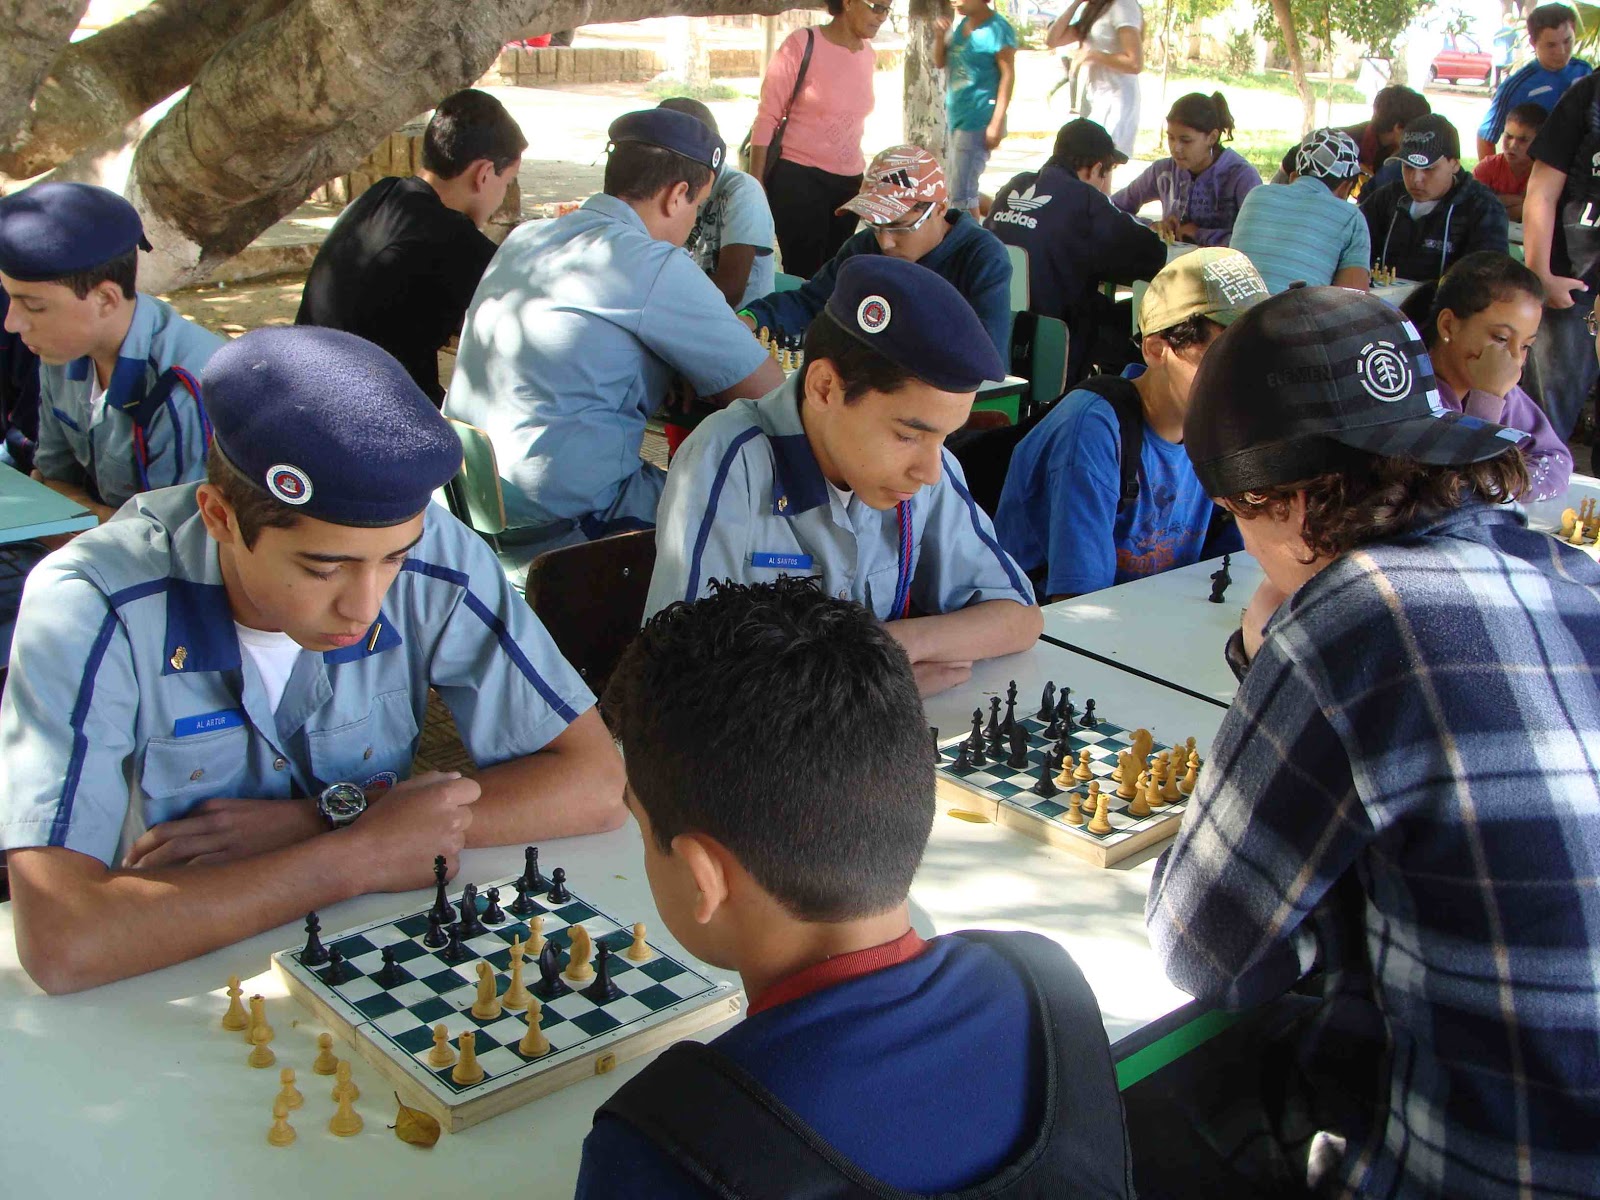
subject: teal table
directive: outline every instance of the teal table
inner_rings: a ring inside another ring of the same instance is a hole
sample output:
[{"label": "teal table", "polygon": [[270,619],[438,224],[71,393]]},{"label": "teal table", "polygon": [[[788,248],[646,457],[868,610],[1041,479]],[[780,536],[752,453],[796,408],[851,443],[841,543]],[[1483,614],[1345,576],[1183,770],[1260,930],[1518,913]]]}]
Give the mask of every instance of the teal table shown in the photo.
[{"label": "teal table", "polygon": [[0,465],[0,544],[81,531],[99,524],[96,515],[12,467]]}]

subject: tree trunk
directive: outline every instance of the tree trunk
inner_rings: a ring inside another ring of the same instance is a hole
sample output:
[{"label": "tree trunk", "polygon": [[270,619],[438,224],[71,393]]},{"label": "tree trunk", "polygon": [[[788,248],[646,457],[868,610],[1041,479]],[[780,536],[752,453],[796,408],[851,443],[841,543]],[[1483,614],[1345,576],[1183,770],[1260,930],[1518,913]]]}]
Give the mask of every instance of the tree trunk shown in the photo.
[{"label": "tree trunk", "polygon": [[679,82],[690,96],[703,96],[709,88],[711,79],[709,49],[697,20],[686,16],[677,16],[667,19],[668,29],[665,51],[667,75]]},{"label": "tree trunk", "polygon": [[905,50],[903,93],[903,119],[904,135],[907,142],[924,147],[943,163],[946,157],[945,71],[934,66],[934,46],[944,35],[935,23],[936,19],[951,15],[945,0],[911,0],[910,17]]},{"label": "tree trunk", "polygon": [[0,0],[0,145],[5,144],[26,118],[30,102],[57,55],[68,42],[88,7],[88,0]]},{"label": "tree trunk", "polygon": [[288,6],[291,0],[152,0],[147,6],[100,32],[63,50],[35,96],[33,116],[0,155],[0,173],[24,179],[62,164],[82,148],[108,137],[190,83],[203,64],[231,37]]},{"label": "tree trunk", "polygon": [[679,13],[697,15],[779,12],[792,0],[438,0],[292,0],[287,8],[226,43],[198,73],[188,93],[144,139],[135,157],[127,193],[142,214],[155,251],[141,268],[141,280],[152,292],[192,284],[291,211],[319,184],[356,166],[382,138],[447,94],[482,77],[506,39],[518,35]]},{"label": "tree trunk", "polygon": [[1315,98],[1308,79],[1293,15],[1289,0],[1270,0],[1271,7],[1282,35],[1290,67],[1291,75],[1301,99],[1303,110],[1302,137],[1315,127]]}]

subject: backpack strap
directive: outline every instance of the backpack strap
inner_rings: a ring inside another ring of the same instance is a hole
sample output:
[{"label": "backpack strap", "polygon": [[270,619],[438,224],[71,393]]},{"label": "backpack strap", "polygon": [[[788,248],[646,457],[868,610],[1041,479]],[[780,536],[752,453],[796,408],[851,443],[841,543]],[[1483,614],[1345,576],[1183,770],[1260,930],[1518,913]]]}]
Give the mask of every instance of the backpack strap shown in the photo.
[{"label": "backpack strap", "polygon": [[1120,489],[1117,511],[1120,515],[1137,500],[1139,493],[1139,467],[1143,446],[1145,421],[1142,404],[1137,389],[1131,380],[1119,376],[1099,375],[1081,381],[1075,389],[1087,390],[1106,400],[1111,406],[1117,418],[1120,436]]}]

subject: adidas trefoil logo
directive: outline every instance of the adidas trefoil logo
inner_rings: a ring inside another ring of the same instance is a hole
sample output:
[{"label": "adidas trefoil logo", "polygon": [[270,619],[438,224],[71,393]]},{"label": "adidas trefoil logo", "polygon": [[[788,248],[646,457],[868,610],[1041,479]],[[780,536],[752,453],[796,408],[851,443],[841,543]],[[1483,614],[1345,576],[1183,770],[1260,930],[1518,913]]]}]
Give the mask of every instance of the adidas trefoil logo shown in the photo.
[{"label": "adidas trefoil logo", "polygon": [[1036,183],[1022,192],[1008,197],[1007,206],[1014,211],[1031,212],[1050,202],[1054,198],[1050,195],[1036,195]]}]

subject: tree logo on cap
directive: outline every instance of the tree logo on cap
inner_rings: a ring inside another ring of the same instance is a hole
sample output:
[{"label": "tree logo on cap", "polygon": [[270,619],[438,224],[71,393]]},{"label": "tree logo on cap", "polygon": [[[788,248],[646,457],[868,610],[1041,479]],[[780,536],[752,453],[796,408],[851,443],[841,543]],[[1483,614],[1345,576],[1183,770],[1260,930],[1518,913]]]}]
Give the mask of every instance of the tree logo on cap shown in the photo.
[{"label": "tree logo on cap", "polygon": [[277,499],[287,504],[298,506],[307,503],[311,498],[313,489],[309,477],[300,469],[288,464],[278,464],[268,469],[266,476],[267,489]]},{"label": "tree logo on cap", "polygon": [[869,295],[860,302],[857,311],[857,323],[864,332],[875,334],[886,328],[890,322],[891,308],[886,299],[877,295]]},{"label": "tree logo on cap", "polygon": [[1404,354],[1390,341],[1379,341],[1368,344],[1362,351],[1357,366],[1358,378],[1366,392],[1379,402],[1392,403],[1410,394],[1413,382],[1412,366]]}]

